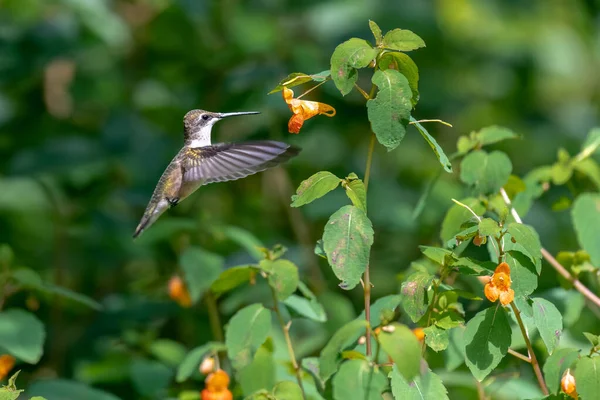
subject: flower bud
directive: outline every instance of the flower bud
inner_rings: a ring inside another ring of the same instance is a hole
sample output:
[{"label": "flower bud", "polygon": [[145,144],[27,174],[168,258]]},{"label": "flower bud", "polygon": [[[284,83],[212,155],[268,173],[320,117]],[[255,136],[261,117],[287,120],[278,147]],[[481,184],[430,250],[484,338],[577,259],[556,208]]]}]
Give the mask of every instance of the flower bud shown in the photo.
[{"label": "flower bud", "polygon": [[570,369],[567,369],[563,375],[562,379],[561,380],[561,388],[565,394],[566,393],[569,396],[577,400],[578,396],[578,395],[576,391],[576,386],[575,377],[570,373]]},{"label": "flower bud", "polygon": [[205,357],[199,367],[200,374],[207,375],[214,371],[215,361],[213,357]]}]

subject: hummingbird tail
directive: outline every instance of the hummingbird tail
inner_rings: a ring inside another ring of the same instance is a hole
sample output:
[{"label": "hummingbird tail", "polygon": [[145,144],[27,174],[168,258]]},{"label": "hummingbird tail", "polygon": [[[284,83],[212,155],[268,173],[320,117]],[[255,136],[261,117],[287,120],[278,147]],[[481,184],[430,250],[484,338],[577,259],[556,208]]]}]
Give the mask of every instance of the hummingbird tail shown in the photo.
[{"label": "hummingbird tail", "polygon": [[165,212],[169,208],[170,204],[166,199],[160,199],[154,206],[151,202],[147,208],[144,214],[133,235],[133,238],[137,238],[141,233],[155,222],[161,214]]}]

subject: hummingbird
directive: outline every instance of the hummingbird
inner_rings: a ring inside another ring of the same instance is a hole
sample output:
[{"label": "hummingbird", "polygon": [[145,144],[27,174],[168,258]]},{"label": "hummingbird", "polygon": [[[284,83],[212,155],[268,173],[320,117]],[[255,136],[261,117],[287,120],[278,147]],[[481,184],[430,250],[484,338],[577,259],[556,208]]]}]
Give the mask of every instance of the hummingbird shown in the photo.
[{"label": "hummingbird", "polygon": [[215,182],[220,182],[236,180],[278,165],[297,155],[301,149],[295,146],[272,140],[253,141],[240,143],[211,143],[211,135],[213,124],[227,117],[257,114],[260,112],[240,112],[222,113],[212,112],[196,109],[188,112],[184,117],[184,146],[171,161],[161,176],[133,237],[137,237],[158,219],[166,210],[175,206],[203,185]]}]

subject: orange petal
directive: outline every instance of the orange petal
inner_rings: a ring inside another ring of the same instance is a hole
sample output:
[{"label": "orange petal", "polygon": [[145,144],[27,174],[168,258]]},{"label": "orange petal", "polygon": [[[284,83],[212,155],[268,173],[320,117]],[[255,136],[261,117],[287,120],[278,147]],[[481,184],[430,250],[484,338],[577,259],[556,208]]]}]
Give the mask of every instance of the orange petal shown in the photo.
[{"label": "orange petal", "polygon": [[298,134],[304,122],[304,117],[300,114],[294,114],[290,119],[288,123],[288,130],[291,134],[292,133]]},{"label": "orange petal", "polygon": [[283,98],[285,102],[289,105],[293,98],[294,93],[292,90],[285,87],[284,87],[282,91]]},{"label": "orange petal", "polygon": [[509,289],[505,291],[501,291],[499,296],[500,302],[501,304],[505,306],[511,303],[514,299],[514,295],[515,293],[513,289]]},{"label": "orange petal", "polygon": [[510,276],[510,266],[505,262],[503,262],[499,264],[495,270],[495,274],[502,273],[504,273]]},{"label": "orange petal", "polygon": [[336,110],[331,106],[327,104],[323,103],[318,103],[319,105],[319,114],[331,117],[335,116],[336,112]]},{"label": "orange petal", "polygon": [[413,328],[413,332],[419,341],[421,341],[425,338],[425,334],[423,329],[419,327],[418,327],[414,329]]},{"label": "orange petal", "polygon": [[497,287],[496,287],[490,282],[485,285],[484,289],[484,293],[486,297],[489,301],[494,302],[498,300],[500,293],[500,292]]},{"label": "orange petal", "polygon": [[16,359],[12,355],[6,354],[4,354],[0,356],[0,380],[4,379],[12,369],[14,367]]},{"label": "orange petal", "polygon": [[229,384],[230,380],[228,374],[220,369],[212,373],[208,376],[205,381],[206,389],[213,392],[222,391],[226,390]]}]

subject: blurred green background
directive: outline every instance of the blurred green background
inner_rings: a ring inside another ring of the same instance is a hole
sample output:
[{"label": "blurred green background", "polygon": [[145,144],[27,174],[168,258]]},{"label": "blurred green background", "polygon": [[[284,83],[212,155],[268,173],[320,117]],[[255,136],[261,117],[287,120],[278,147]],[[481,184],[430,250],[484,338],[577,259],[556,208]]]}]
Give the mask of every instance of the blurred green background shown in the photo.
[{"label": "blurred green background", "polygon": [[[46,353],[38,366],[19,365],[26,383],[41,377],[66,377],[97,385],[126,399],[144,398],[129,376],[129,361],[140,355],[152,357],[148,344],[161,337],[191,348],[212,339],[204,304],[183,310],[168,298],[167,281],[178,269],[178,254],[192,243],[224,257],[227,267],[253,260],[227,233],[233,225],[247,231],[268,247],[282,242],[312,288],[334,305],[340,320],[361,311],[362,291],[342,292],[325,262],[312,254],[328,216],[348,201],[341,190],[300,210],[289,208],[290,196],[301,181],[322,168],[344,177],[351,171],[363,176],[369,135],[364,99],[355,92],[343,98],[330,81],[306,97],[333,105],[338,111],[334,118],[317,117],[306,122],[299,136],[286,133],[290,113],[280,94],[266,95],[289,72],[315,73],[329,68],[329,58],[335,46],[353,36],[372,40],[367,21],[372,18],[386,31],[395,28],[411,29],[425,40],[427,47],[411,53],[420,71],[420,100],[414,113],[416,119],[441,118],[455,126],[427,125],[447,153],[454,153],[458,136],[491,124],[504,125],[523,135],[523,139],[497,145],[511,156],[515,174],[522,176],[533,167],[554,162],[559,146],[575,154],[589,129],[600,124],[600,1],[536,0],[341,1],[61,0],[0,0],[0,243],[9,243],[16,256],[16,264],[35,269],[48,281],[88,295],[104,305],[103,313],[54,298],[43,299],[36,313],[47,325]],[[398,291],[398,275],[419,255],[418,244],[438,243],[440,223],[451,202],[467,193],[455,175],[443,174],[418,220],[411,217],[420,195],[441,167],[417,131],[411,128],[398,149],[389,153],[377,145],[369,189],[369,210],[376,234],[371,263],[375,298]],[[182,144],[182,116],[194,107],[219,112],[260,110],[261,114],[217,123],[213,141],[238,141],[270,138],[302,146],[302,154],[284,167],[241,180],[206,186],[164,216],[136,242],[130,238],[163,169]],[[552,252],[578,249],[568,211],[554,212],[550,207],[568,189],[556,188],[535,205],[525,220],[539,231],[543,245]],[[224,322],[240,305],[261,299],[260,289],[240,290],[220,303]],[[35,299],[19,293],[3,306],[36,308]],[[368,90],[370,75],[361,71],[359,85]],[[321,346],[327,335],[306,347],[304,355]]]}]

